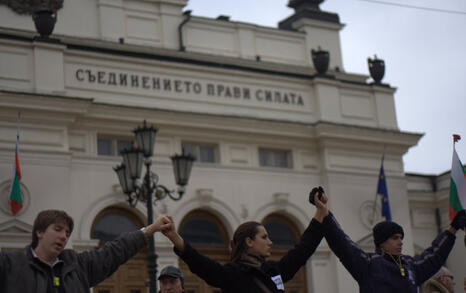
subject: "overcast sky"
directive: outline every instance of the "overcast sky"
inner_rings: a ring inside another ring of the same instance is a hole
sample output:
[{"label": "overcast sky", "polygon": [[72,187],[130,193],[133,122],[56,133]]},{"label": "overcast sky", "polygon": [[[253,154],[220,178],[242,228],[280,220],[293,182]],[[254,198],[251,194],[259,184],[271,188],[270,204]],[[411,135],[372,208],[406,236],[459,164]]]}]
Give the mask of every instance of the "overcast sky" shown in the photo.
[{"label": "overcast sky", "polygon": [[[416,147],[411,148],[404,157],[405,171],[427,174],[439,174],[451,169],[452,145],[452,133],[459,133],[463,138],[456,147],[460,159],[466,164],[466,0],[379,0],[383,2],[459,12],[451,13],[394,6],[360,0],[326,0],[321,6],[322,10],[339,13],[340,21],[346,25],[340,33],[344,67],[347,72],[368,74],[367,57],[377,54],[378,58],[385,59],[386,71],[383,82],[397,88],[395,99],[398,124],[401,130],[425,134]],[[277,27],[278,22],[293,14],[294,10],[287,7],[288,0],[190,0],[185,9],[192,9],[195,16],[216,17],[221,14],[229,15],[231,21],[240,21],[273,27]]]}]

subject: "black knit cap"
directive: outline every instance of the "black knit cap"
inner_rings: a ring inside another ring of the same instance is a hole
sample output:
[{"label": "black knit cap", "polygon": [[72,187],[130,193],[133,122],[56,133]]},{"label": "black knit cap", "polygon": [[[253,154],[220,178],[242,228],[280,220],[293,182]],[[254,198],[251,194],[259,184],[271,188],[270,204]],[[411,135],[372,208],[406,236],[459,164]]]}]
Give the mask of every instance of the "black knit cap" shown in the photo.
[{"label": "black knit cap", "polygon": [[404,238],[404,232],[402,227],[396,223],[391,221],[384,221],[377,224],[373,227],[373,235],[375,246],[377,247],[393,235],[398,233],[402,235],[402,238]]}]

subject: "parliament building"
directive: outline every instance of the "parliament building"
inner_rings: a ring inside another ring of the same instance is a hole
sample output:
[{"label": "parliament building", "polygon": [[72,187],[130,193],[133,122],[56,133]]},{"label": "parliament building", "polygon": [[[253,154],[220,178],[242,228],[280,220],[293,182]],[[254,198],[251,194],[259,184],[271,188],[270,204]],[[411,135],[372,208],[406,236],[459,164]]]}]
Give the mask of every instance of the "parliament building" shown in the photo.
[{"label": "parliament building", "polygon": [[[52,208],[65,210],[75,219],[75,227],[67,247],[80,251],[94,248],[124,232],[147,225],[147,206],[143,200],[130,207],[113,168],[122,162],[120,152],[133,144],[133,129],[146,123],[157,128],[151,171],[169,191],[177,188],[170,157],[183,151],[196,157],[183,197],[177,201],[168,198],[151,202],[155,215],[168,214],[174,218],[178,231],[199,251],[221,262],[229,260],[229,242],[236,227],[243,222],[252,220],[264,223],[274,243],[273,257],[278,258],[294,245],[314,215],[315,209],[307,200],[313,186],[323,186],[329,197],[329,207],[348,235],[367,252],[375,250],[370,229],[380,219],[380,199],[374,202],[382,154],[393,220],[405,227],[404,253],[413,255],[424,250],[439,232],[448,226],[448,201],[450,173],[431,175],[405,173],[402,156],[421,139],[422,134],[403,131],[398,127],[394,102],[395,88],[380,78],[383,60],[372,60],[373,73],[365,75],[348,72],[344,69],[339,35],[344,26],[337,13],[320,10],[319,1],[290,0],[288,4],[295,11],[274,28],[233,21],[224,15],[214,18],[199,17],[184,8],[189,0],[58,0],[49,2],[58,17],[52,33],[38,33],[32,17],[40,9],[24,4],[30,1],[3,1],[0,5],[0,249],[22,249],[30,243],[33,220],[39,211]],[[289,293],[358,292],[358,286],[323,240],[317,251],[286,287]],[[146,292],[147,264],[147,248],[92,290],[96,293]],[[155,234],[158,273],[165,265],[175,265],[184,271],[187,292],[205,293],[221,292],[198,279],[174,253],[172,245],[162,234]],[[20,116],[20,141],[19,146],[23,208],[16,216],[10,212],[9,199],[19,112]],[[457,290],[461,291],[465,271],[463,233],[459,231],[456,244],[446,264],[457,278]]]}]

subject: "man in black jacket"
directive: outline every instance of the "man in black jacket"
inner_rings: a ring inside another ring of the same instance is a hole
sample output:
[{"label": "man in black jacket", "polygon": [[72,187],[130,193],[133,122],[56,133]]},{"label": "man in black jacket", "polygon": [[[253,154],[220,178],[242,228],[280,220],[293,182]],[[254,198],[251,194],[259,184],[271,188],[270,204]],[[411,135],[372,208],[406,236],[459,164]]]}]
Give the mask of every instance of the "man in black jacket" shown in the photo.
[{"label": "man in black jacket", "polygon": [[24,251],[8,251],[0,253],[0,292],[17,293],[31,292],[44,293],[79,293],[90,292],[89,288],[95,286],[108,277],[130,258],[136,254],[146,244],[148,236],[169,226],[170,221],[167,216],[161,216],[148,226],[136,231],[127,233],[97,249],[80,253],[65,248],[74,226],[72,218],[63,211],[55,210],[47,210],[39,213],[34,222],[31,245],[27,246]]},{"label": "man in black jacket", "polygon": [[[355,244],[343,231],[333,215],[327,210],[328,215],[324,219],[322,224],[324,236],[331,249],[337,256],[348,271],[359,284],[361,293],[391,293],[395,292],[412,293],[418,292],[416,288],[437,272],[446,260],[455,242],[455,234],[457,230],[465,228],[466,222],[465,210],[459,212],[447,230],[439,234],[432,243],[431,247],[427,248],[421,255],[413,257],[402,254],[402,240],[404,236],[404,232],[401,226],[391,221],[380,222],[373,229],[374,242],[376,246],[376,253],[366,253]],[[327,202],[327,198],[324,194],[320,201],[316,196],[316,206],[323,208]]]}]

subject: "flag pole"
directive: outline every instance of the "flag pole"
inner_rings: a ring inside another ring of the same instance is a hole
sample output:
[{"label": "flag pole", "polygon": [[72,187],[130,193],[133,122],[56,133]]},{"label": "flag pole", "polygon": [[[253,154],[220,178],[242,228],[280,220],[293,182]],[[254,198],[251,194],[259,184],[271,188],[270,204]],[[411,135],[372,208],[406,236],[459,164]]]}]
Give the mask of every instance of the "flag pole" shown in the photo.
[{"label": "flag pole", "polygon": [[[378,185],[377,183],[376,189],[374,202],[373,207],[372,224],[373,226],[375,219],[376,209],[378,194]],[[385,145],[384,147],[384,151],[382,156],[381,167],[383,164],[385,152]],[[380,175],[380,170],[378,176],[379,177]]]},{"label": "flag pole", "polygon": [[20,121],[21,117],[20,112],[18,112],[17,129],[15,149],[15,158],[13,166],[13,173],[10,192],[9,197],[10,203],[10,207],[13,215],[15,216],[21,209],[23,205],[20,183],[21,177],[21,173],[19,163],[19,143]]},{"label": "flag pole", "polygon": [[[458,205],[460,205],[463,210],[466,208],[466,204],[462,203],[460,198],[458,198],[459,194],[457,189],[455,195],[452,191],[452,186],[456,184],[456,180],[461,181],[463,177],[466,182],[466,173],[460,160],[456,153],[456,147],[455,149],[456,144],[462,137],[458,134],[453,134],[453,150],[452,167],[450,173],[450,185],[449,208],[449,217],[452,221],[458,212]],[[460,171],[461,175],[460,176],[456,176],[453,174],[459,171],[455,167],[455,161],[460,165],[461,169]],[[466,248],[466,233],[464,239],[464,243]],[[454,210],[453,205],[456,205]],[[466,231],[466,228],[463,229]],[[455,159],[456,156],[456,161]]]}]

